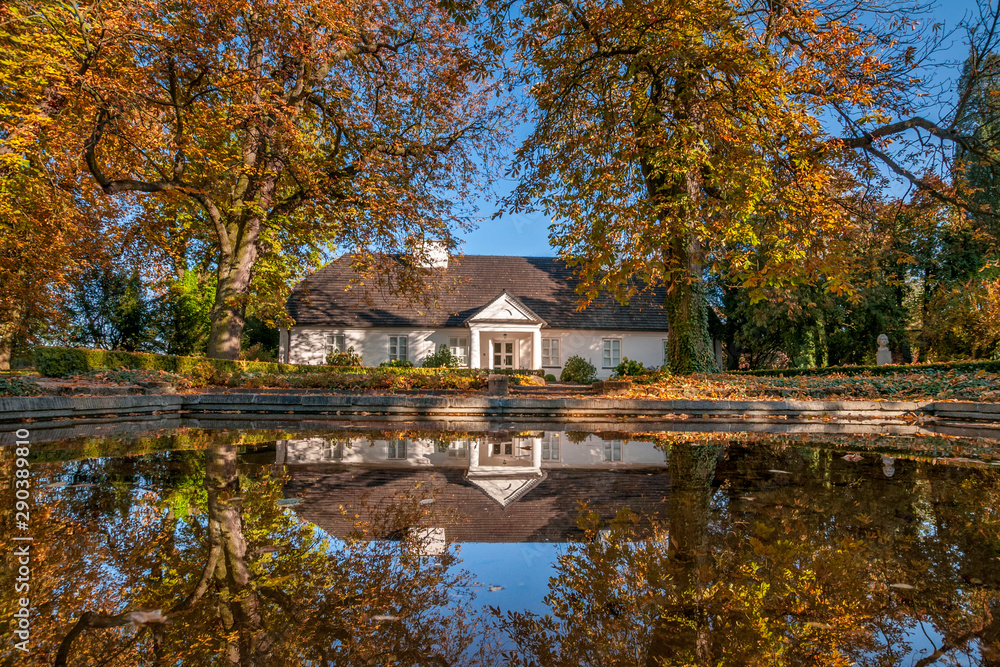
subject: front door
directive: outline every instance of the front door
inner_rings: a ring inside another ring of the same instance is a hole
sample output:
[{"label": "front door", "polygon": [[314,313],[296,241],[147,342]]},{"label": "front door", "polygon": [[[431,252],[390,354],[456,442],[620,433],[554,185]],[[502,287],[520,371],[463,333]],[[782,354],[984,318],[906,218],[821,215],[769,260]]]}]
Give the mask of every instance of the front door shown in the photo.
[{"label": "front door", "polygon": [[514,368],[514,341],[494,341],[493,346],[493,368],[508,369]]}]

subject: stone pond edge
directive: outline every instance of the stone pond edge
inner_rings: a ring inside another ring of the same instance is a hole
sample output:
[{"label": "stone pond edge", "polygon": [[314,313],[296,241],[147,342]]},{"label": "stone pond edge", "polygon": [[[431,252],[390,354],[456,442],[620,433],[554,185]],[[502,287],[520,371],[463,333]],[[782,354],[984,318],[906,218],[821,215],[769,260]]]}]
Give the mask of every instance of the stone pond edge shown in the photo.
[{"label": "stone pond edge", "polygon": [[710,418],[795,416],[836,419],[901,419],[927,417],[942,419],[996,423],[1000,420],[1000,403],[922,401],[718,400],[666,400],[453,396],[409,396],[405,395],[204,393],[165,395],[0,397],[0,423],[11,425],[35,422],[98,418],[119,418],[126,415],[136,418],[175,415],[285,415],[291,418],[402,416],[418,418],[479,417],[488,419],[601,417],[606,418],[669,418],[680,415]]}]

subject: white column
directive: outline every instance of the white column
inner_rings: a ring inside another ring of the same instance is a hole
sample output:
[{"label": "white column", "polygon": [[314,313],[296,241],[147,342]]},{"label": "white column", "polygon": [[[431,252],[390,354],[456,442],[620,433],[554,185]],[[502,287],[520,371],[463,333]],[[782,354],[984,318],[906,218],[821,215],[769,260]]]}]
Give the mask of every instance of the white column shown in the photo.
[{"label": "white column", "polygon": [[532,362],[531,369],[540,369],[542,366],[542,348],[540,327],[532,331],[532,352],[531,356]]},{"label": "white column", "polygon": [[542,438],[531,438],[532,448],[532,468],[540,469],[542,461],[542,446],[541,448]]},{"label": "white column", "polygon": [[470,345],[469,352],[469,368],[481,368],[480,334],[478,329],[470,327],[470,336],[469,341]]}]

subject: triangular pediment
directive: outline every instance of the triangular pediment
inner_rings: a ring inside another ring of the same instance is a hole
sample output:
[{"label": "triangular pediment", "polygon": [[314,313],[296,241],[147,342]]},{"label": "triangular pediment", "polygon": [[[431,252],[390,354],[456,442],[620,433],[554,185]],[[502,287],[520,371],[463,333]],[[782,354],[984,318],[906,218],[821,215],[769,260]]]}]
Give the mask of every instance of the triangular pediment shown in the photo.
[{"label": "triangular pediment", "polygon": [[533,324],[545,324],[542,319],[516,297],[505,290],[486,305],[467,319],[465,323],[495,322]]},{"label": "triangular pediment", "polygon": [[503,508],[505,508],[537,486],[547,475],[543,470],[535,473],[513,475],[509,474],[467,476],[468,482],[477,487]]}]

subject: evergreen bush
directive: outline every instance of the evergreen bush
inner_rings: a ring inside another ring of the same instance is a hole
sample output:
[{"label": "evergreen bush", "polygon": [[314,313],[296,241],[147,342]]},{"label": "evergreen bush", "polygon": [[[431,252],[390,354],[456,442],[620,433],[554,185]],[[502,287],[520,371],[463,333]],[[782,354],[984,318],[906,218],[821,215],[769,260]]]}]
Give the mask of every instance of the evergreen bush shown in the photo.
[{"label": "evergreen bush", "polygon": [[589,384],[595,381],[597,372],[595,366],[580,356],[574,355],[567,359],[560,376],[560,381],[565,382],[574,382],[582,384]]}]

